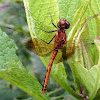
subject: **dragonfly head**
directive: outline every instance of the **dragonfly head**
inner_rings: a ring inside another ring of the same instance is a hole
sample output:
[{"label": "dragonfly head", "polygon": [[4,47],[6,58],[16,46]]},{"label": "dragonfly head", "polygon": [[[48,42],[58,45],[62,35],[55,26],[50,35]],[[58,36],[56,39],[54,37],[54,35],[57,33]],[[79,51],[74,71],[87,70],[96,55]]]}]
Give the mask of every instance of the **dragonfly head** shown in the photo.
[{"label": "dragonfly head", "polygon": [[63,29],[61,28],[68,29],[70,27],[70,23],[65,19],[62,19],[58,22],[57,27],[61,29]]}]

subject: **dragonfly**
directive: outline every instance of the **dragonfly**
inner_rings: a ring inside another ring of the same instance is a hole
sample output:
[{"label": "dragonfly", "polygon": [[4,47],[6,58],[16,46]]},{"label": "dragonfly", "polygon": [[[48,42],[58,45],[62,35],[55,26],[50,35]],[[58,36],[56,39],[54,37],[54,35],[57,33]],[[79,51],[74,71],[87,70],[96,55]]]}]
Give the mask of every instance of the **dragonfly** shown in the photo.
[{"label": "dragonfly", "polygon": [[[47,88],[48,82],[49,79],[52,66],[52,65],[57,54],[59,49],[63,49],[64,47],[64,43],[65,45],[67,41],[66,40],[66,34],[65,30],[66,30],[70,27],[70,23],[65,19],[62,19],[58,22],[57,27],[58,29],[54,37],[52,38],[55,38],[54,43],[54,48],[53,48],[51,57],[47,71],[44,82],[42,92],[43,96],[44,94],[45,93]],[[26,47],[30,49],[30,51],[34,46],[32,46],[32,41],[28,41],[28,42],[27,46],[30,46],[30,44],[31,42],[31,46],[32,48],[29,47]],[[51,42],[50,40],[49,44]]]},{"label": "dragonfly", "polygon": [[[66,38],[66,33],[65,31],[70,27],[70,23],[65,19],[62,19],[58,22],[57,27],[53,24],[57,29],[56,31],[57,31],[56,33],[49,43],[47,43],[41,40],[35,39],[36,38],[27,41],[26,43],[26,47],[33,52],[40,56],[46,56],[52,52],[51,57],[47,71],[43,86],[42,93],[43,95],[46,91],[49,79],[52,66],[52,65],[54,62],[55,59],[55,63],[58,63],[64,60],[69,58],[74,54],[76,47],[74,44],[74,43],[71,42],[66,40],[67,36]],[[59,50],[63,51],[62,52],[61,58],[59,55]],[[53,39],[54,39],[54,44],[52,45],[50,44]],[[65,47],[66,43],[68,45],[74,45],[72,46],[67,46],[67,48]],[[79,42],[80,44],[80,41]]]},{"label": "dragonfly", "polygon": [[[42,94],[44,95],[47,90],[47,87],[49,79],[52,66],[55,60],[56,63],[58,63],[71,57],[75,53],[75,49],[77,48],[74,43],[71,42],[73,41],[69,41],[65,40],[67,39],[66,33],[65,31],[70,27],[70,23],[65,19],[60,19],[60,20],[57,25],[57,27],[55,26],[53,22],[51,23],[57,28],[56,32],[57,31],[53,38],[51,39],[49,43],[47,43],[44,41],[35,39],[35,38],[32,40],[27,41],[26,43],[26,47],[31,51],[35,53],[40,56],[47,56],[47,54],[48,54],[52,51],[51,57],[48,67],[45,78],[42,90]],[[52,44],[54,45],[50,44],[53,39],[54,39],[54,44]],[[62,55],[60,57],[59,52],[60,51],[62,51]],[[64,45],[70,45],[69,47],[67,46],[67,47]],[[53,32],[55,31],[51,31],[49,32]],[[80,43],[83,41],[78,42]],[[84,42],[86,42],[85,39]]]}]

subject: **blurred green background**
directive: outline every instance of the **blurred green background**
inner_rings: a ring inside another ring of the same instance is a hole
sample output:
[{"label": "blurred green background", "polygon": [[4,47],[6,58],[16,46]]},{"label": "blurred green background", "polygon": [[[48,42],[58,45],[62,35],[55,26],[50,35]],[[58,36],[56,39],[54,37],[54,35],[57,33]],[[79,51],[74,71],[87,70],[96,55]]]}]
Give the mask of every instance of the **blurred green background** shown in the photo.
[{"label": "blurred green background", "polygon": [[[45,67],[38,56],[35,54],[26,49],[24,44],[30,37],[31,39],[27,24],[27,22],[25,14],[25,9],[23,3],[23,1],[19,0],[1,0],[0,3],[0,28],[9,35],[9,37],[15,41],[18,48],[17,54],[19,58],[30,74],[35,75],[38,80],[41,84],[41,85],[43,84],[46,72],[46,68]],[[35,100],[35,99],[27,94],[23,91],[18,88],[9,82],[3,79],[0,79],[0,100]],[[71,100],[71,99],[75,100],[75,98],[74,98],[70,95],[63,89],[62,88],[55,80],[51,75],[50,78],[49,84],[47,89],[48,93],[52,99],[53,100]],[[74,85],[72,81],[73,79],[72,74],[70,68],[67,63],[68,62],[64,62],[66,73],[68,76],[69,83],[72,87],[73,89]]]}]

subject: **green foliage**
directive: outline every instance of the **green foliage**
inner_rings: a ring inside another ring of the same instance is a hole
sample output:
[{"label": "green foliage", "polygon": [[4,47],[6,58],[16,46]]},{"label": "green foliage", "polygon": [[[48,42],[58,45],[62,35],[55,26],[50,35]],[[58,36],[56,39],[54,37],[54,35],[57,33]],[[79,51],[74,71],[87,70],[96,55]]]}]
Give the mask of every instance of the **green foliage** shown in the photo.
[{"label": "green foliage", "polygon": [[[76,41],[76,46],[77,44],[77,40],[78,42],[79,38],[88,39],[93,39],[91,38],[96,37],[100,34],[96,35],[95,35],[97,30],[98,32],[100,28],[97,28],[99,27],[99,22],[100,20],[98,16],[95,20],[88,19],[85,23],[84,21],[89,17],[95,14],[96,11],[93,11],[93,8],[91,8],[91,1],[85,0],[83,2],[79,1],[77,4],[76,9],[73,8],[74,3],[72,6],[70,1],[69,5],[68,2],[69,0],[65,2],[64,0],[63,1],[56,2],[56,1],[39,1],[34,0],[34,2],[33,4],[30,0],[28,1],[24,0],[26,10],[27,18],[31,35],[34,38],[38,37],[39,39],[48,40],[48,38],[44,35],[45,31],[41,33],[42,30],[39,31],[38,28],[40,29],[44,29],[46,30],[45,26],[46,24],[47,26],[49,25],[49,29],[51,29],[52,24],[49,24],[50,23],[51,19],[51,15],[54,22],[55,23],[59,22],[57,18],[56,20],[54,16],[53,16],[56,8],[56,13],[55,15],[58,19],[59,16],[62,18],[66,18],[67,15],[71,16],[74,14],[74,20],[73,17],[70,17],[72,18],[67,17],[68,21],[73,20],[74,23],[72,25],[74,26],[72,30],[70,32],[68,36],[68,40],[72,40],[72,39]],[[74,77],[74,79],[77,85],[81,84],[82,85],[87,89],[90,94],[91,94],[91,90],[95,89],[94,88],[97,75],[97,62],[94,63],[91,51],[87,52],[85,46],[82,48],[84,48],[83,51],[80,51],[76,50],[75,54],[76,56],[69,59],[68,61],[73,73]],[[61,86],[71,94],[76,97],[79,98],[79,97],[70,87],[68,83],[67,78],[64,67],[62,63],[58,63],[60,64],[53,64],[52,72],[51,72],[53,76]],[[42,60],[46,67],[48,66],[49,60],[50,59],[41,57]],[[92,58],[91,63],[90,60],[91,58],[86,55],[90,54]],[[87,24],[88,21],[95,24],[89,25],[91,24]],[[96,61],[98,61],[98,59],[97,55],[95,55]],[[66,2],[68,6],[68,9],[63,9],[66,8]],[[42,10],[46,8],[44,7],[48,8],[44,11],[40,11]],[[67,10],[71,8],[75,11]],[[96,50],[95,48],[92,52],[96,52]],[[56,6],[58,2],[59,5],[58,4],[57,9]],[[72,14],[70,15],[69,15],[69,11]],[[81,52],[81,55],[79,55],[79,52]],[[54,9],[53,12],[51,8],[52,8]],[[77,59],[78,55],[80,57]],[[47,22],[46,20],[48,20],[48,23]],[[55,4],[55,6],[52,5]],[[38,11],[35,10],[38,9]],[[45,38],[45,39],[43,38],[44,36]],[[92,48],[91,46],[90,50]],[[75,2],[77,1],[72,1]],[[95,6],[97,5],[96,3]],[[42,21],[42,26],[41,24]],[[95,66],[93,65],[96,64]],[[81,90],[76,90],[79,91]],[[96,10],[98,10],[97,8]],[[33,21],[34,19],[34,23]],[[45,23],[45,25],[43,24]],[[98,27],[96,26],[98,25]],[[42,37],[41,35],[42,33]],[[49,38],[51,38],[50,36]],[[74,61],[73,59],[74,57]],[[54,3],[51,3],[52,2]],[[59,7],[59,10],[58,8]],[[45,19],[46,18],[48,19]],[[37,19],[39,20],[36,20]],[[35,24],[32,24],[33,23]]]},{"label": "green foliage", "polygon": [[[41,39],[47,42],[49,42],[54,35],[55,33],[50,34],[43,31],[41,29],[48,31],[56,30],[56,29],[52,24],[51,20],[53,20],[53,23],[56,25],[59,20],[59,15],[61,19],[62,18],[66,19],[70,22],[71,26],[69,30],[67,32],[68,35],[67,40],[75,40],[75,39],[79,40],[81,38],[88,40],[86,39],[92,39],[100,35],[100,19],[99,17],[95,17],[95,18],[91,20],[89,19],[84,23],[85,20],[90,17],[97,13],[100,14],[99,7],[100,9],[100,1],[98,0],[96,2],[96,4],[94,0],[42,0],[24,0],[24,2],[26,13],[27,18],[30,32],[32,38],[36,38]],[[82,47],[82,50],[78,49],[76,49],[75,55],[71,58],[68,61],[69,64],[71,68],[73,74],[75,85],[74,91],[71,87],[68,82],[66,72],[63,63],[55,64],[53,64],[52,72],[51,73],[52,75],[55,79],[66,91],[70,93],[73,97],[69,96],[65,97],[70,99],[70,97],[74,100],[75,100],[74,97],[78,98],[77,99],[84,100],[77,94],[80,94],[80,85],[82,85],[85,89],[86,90],[84,94],[85,95],[91,97],[88,99],[92,100],[95,96],[99,87],[99,60],[99,55],[97,55],[97,52],[96,47],[91,47],[86,46]],[[0,77],[7,80],[23,90],[38,100],[49,100],[49,98],[46,94],[42,97],[41,92],[42,87],[36,78],[28,73],[18,58],[16,54],[17,47],[16,46],[13,40],[9,39],[9,38],[5,33],[0,30]],[[22,16],[17,19],[21,21],[16,21],[13,16],[11,19],[11,23],[8,19],[8,22],[10,22],[8,26],[13,23],[13,27],[12,28],[18,31],[25,32],[22,26],[23,26],[27,25],[24,22],[23,16]],[[48,65],[51,55],[47,57],[41,57],[41,59],[46,67],[48,67]],[[7,13],[6,12],[4,18],[2,15],[2,18],[1,22],[6,17],[11,16]],[[98,49],[99,47],[97,43],[99,43],[99,41],[97,41],[96,45]],[[7,26],[4,22],[0,25]],[[33,98],[27,98],[30,100]],[[77,46],[77,40],[75,43],[76,43]],[[65,96],[68,95],[67,93]],[[17,42],[19,41],[18,39]]]},{"label": "green foliage", "polygon": [[29,74],[25,68],[24,68],[22,64],[18,58],[16,54],[16,50],[17,48],[13,40],[10,39],[6,34],[7,33],[5,33],[0,30],[0,46],[1,44],[0,49],[0,77],[5,79],[9,81],[17,86],[28,93],[29,94],[33,96],[34,98],[39,99],[41,98],[41,100],[43,99],[44,100],[48,99],[47,100],[50,98],[47,99],[47,97],[42,95],[41,92],[41,88],[42,88],[41,86],[35,77]]}]

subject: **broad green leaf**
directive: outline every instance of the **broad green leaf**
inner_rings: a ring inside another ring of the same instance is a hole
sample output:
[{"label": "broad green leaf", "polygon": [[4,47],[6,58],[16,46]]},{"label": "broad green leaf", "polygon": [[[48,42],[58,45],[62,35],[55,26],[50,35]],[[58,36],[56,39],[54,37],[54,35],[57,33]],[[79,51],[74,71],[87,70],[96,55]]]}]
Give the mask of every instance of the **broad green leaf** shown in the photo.
[{"label": "broad green leaf", "polygon": [[[59,12],[60,12],[58,8],[58,2],[53,0],[47,0],[49,1],[42,0],[44,1],[38,0],[33,0],[31,3],[31,0],[24,0],[24,2],[27,18],[30,31],[32,38],[36,38],[36,37],[40,39],[42,39],[46,41],[48,39],[50,42],[52,34],[53,33],[49,34],[48,33],[41,31],[43,30],[39,30],[42,29],[48,31],[49,31],[56,29],[52,27],[54,27],[52,24],[51,20],[51,16],[52,16],[54,24],[56,25],[59,19]],[[67,77],[63,63],[58,63],[60,64],[53,64],[52,72],[51,73],[53,76],[62,87],[74,96],[80,98],[71,88],[68,83],[67,78]],[[48,67],[49,62],[50,58],[50,56],[49,56],[45,58],[41,57],[42,60],[45,66]],[[65,0],[63,3],[64,5]],[[36,29],[39,28],[41,29]],[[60,3],[59,4],[60,6]],[[67,12],[67,9],[66,10]],[[49,30],[46,30],[47,29]],[[47,37],[48,36],[50,37]]]},{"label": "broad green leaf", "polygon": [[[53,19],[53,23],[56,25],[59,20],[59,10],[57,4],[57,0],[47,0],[49,1],[44,0],[40,1],[42,0],[24,0],[25,7],[26,13],[28,17],[27,16],[29,28],[31,33],[32,38],[33,36],[38,38],[41,39],[45,40],[45,41],[49,42],[51,38],[52,38],[54,34],[50,33],[52,34],[47,33],[43,31],[42,30],[48,31],[56,30],[56,28],[52,25],[52,21]],[[39,29],[43,29],[41,30]]]},{"label": "broad green leaf", "polygon": [[[75,23],[73,22],[75,14],[82,4],[82,0],[59,0],[58,3],[59,8],[60,16],[62,19],[67,19],[70,23],[70,27],[67,31],[67,33],[68,35],[70,31]],[[78,18],[78,17],[77,16],[77,18]]]},{"label": "broad green leaf", "polygon": [[13,84],[20,88],[26,92],[30,95],[39,100],[46,100],[50,99],[45,95],[44,97],[41,93],[42,86],[40,84],[36,78],[30,74],[29,74],[20,61],[17,56],[16,53],[17,48],[13,40],[10,39],[6,34],[7,33],[5,33],[0,30],[0,77],[6,80],[7,80]]},{"label": "broad green leaf", "polygon": [[[47,0],[49,1],[43,0],[32,0],[34,1],[28,0],[24,0],[24,2],[27,18],[28,23],[31,35],[33,39],[36,38],[41,39],[47,42],[49,42],[52,38],[54,35],[54,33],[49,34],[49,33],[44,32],[43,30],[47,31],[51,31],[57,29],[52,25],[52,21],[50,20],[54,20],[53,21],[56,26],[59,19],[59,15],[61,19],[62,18],[66,19],[71,22],[71,28],[73,29],[69,29],[68,40],[72,40],[74,37],[74,40],[78,38],[78,39],[83,38],[90,39],[96,37],[95,33],[97,28],[96,24],[92,25],[87,23],[82,27],[81,28],[83,21],[84,23],[86,19],[94,15],[94,14],[90,8],[89,10],[89,3],[91,3],[87,0],[83,0],[82,2],[77,0],[58,0],[60,1],[52,0]],[[73,59],[74,57],[68,60],[69,64],[71,68],[76,82],[82,84],[90,93],[93,88],[94,86],[94,81],[96,80],[97,66],[97,62],[94,61],[94,57],[91,54],[91,53],[96,52],[96,49],[95,49],[91,51],[89,48],[89,52],[87,52],[85,46],[84,49],[82,52],[80,51],[78,52],[77,49],[75,55],[76,55],[75,59]],[[79,97],[71,88],[68,83],[67,77],[63,63],[59,63],[57,64],[53,64],[52,70],[51,73],[53,76],[61,86],[71,94],[76,97],[79,98]],[[46,57],[41,57],[41,59],[46,67],[48,67],[50,56]],[[84,29],[82,30],[79,31],[77,35],[78,28],[79,29],[82,28]],[[95,19],[90,22],[95,23],[96,23],[96,21]],[[78,58],[78,54],[79,52],[81,52],[80,57]],[[90,62],[90,59],[92,59],[92,62]],[[96,61],[98,60],[98,56],[96,60]],[[85,60],[85,64],[84,63],[84,58]],[[91,55],[89,56],[87,55],[89,54]],[[90,58],[91,56],[93,57],[91,58]],[[99,23],[98,26],[99,28]],[[86,60],[85,58],[86,55]],[[78,61],[80,61],[81,59],[81,62]],[[92,33],[92,37],[91,35]],[[77,57],[78,59],[77,61]],[[98,20],[99,22],[99,19]],[[86,67],[85,65],[86,64]]]},{"label": "broad green leaf", "polygon": [[[94,88],[96,79],[97,73],[98,68],[96,67],[98,62],[97,63],[98,59],[98,53],[96,49],[96,47],[91,46],[90,48],[83,46],[85,47],[81,47],[85,49],[81,51],[79,50],[78,52],[76,49],[76,57],[68,60],[69,63],[73,73],[74,77],[75,80],[77,84],[81,84],[82,85],[91,93]],[[84,33],[80,33],[83,35],[79,37],[82,37],[84,40],[84,38],[86,39],[90,39],[94,37],[96,37],[100,35],[100,33],[96,34],[96,30],[98,31],[100,29],[99,24],[100,21],[99,16],[94,19],[88,22],[90,22],[93,24],[88,24],[85,29],[87,28],[88,31],[84,31],[87,33],[82,32]],[[95,14],[97,13],[92,13],[93,11],[88,8],[89,7],[89,3],[87,9],[84,15],[91,16],[94,14]],[[79,16],[80,13],[78,13],[80,12],[76,13],[76,16]],[[82,21],[83,20],[79,21],[82,22]],[[91,63],[90,60],[91,60],[92,60]],[[80,8],[82,9],[81,6]],[[89,61],[90,63],[89,65]],[[84,10],[83,11],[84,13]]]},{"label": "broad green leaf", "polygon": [[[94,88],[97,75],[98,69],[97,64],[96,62],[96,66],[94,62],[93,64],[91,60],[93,60],[90,55],[91,51],[90,53],[89,50],[85,44],[82,48],[81,50],[81,45],[79,45],[80,47],[80,49],[76,49],[75,56],[74,56],[70,59],[68,60],[68,64],[69,63],[73,73],[74,77],[75,80],[77,84],[80,84],[86,88],[89,92],[89,93],[93,92],[91,90],[95,89]],[[96,52],[96,56],[95,54],[96,57],[98,53],[97,52],[96,47],[94,47],[90,46],[90,49],[92,49],[92,54],[93,56],[93,52]],[[80,33],[79,31],[78,36],[80,36],[81,32]],[[96,59],[98,60],[98,56]],[[82,26],[84,27],[83,24]]]}]

